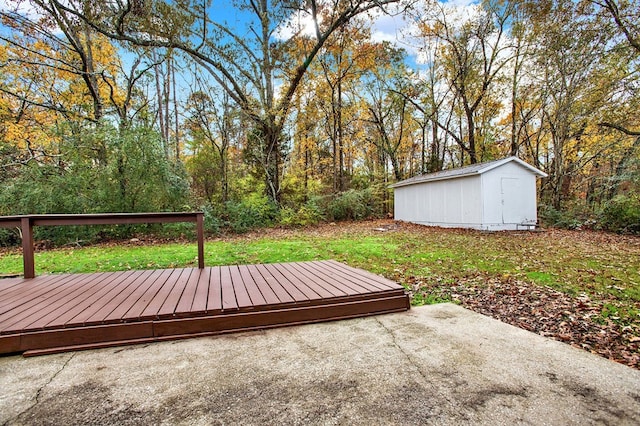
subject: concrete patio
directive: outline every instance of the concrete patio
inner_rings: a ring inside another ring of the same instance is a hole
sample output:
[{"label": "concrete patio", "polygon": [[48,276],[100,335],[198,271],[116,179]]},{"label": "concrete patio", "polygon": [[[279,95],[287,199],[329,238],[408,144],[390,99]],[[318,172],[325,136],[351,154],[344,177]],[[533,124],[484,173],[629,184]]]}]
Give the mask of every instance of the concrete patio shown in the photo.
[{"label": "concrete patio", "polygon": [[414,308],[407,312],[333,322],[235,334],[25,358],[18,356],[0,356],[0,425],[35,424],[174,424],[197,425],[222,424],[611,424],[640,424],[640,372],[569,346],[511,326],[450,304]]}]

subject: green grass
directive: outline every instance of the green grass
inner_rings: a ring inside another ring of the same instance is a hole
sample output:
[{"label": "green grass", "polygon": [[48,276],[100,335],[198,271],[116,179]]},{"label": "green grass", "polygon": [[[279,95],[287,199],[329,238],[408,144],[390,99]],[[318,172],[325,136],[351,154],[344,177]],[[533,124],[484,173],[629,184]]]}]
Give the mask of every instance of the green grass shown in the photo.
[{"label": "green grass", "polygon": [[525,274],[528,279],[537,284],[550,286],[552,287],[558,284],[556,278],[550,273],[546,272],[534,271],[530,271]]},{"label": "green grass", "polygon": [[[239,237],[207,242],[205,246],[206,265],[266,263],[333,259],[383,275],[409,287],[442,288],[458,283],[468,283],[481,286],[488,280],[520,280],[576,295],[583,293],[607,301],[602,317],[637,320],[640,303],[640,240],[627,240],[580,232],[514,233],[485,233],[424,228],[419,231],[409,228],[395,232],[377,233],[363,224],[345,230],[325,229],[321,232],[294,231],[284,232],[268,232],[265,236]],[[116,245],[37,251],[35,260],[37,273],[89,272],[193,266],[197,264],[195,242],[146,246]],[[19,252],[0,255],[0,274],[19,274],[22,270],[22,260]],[[413,299],[414,304],[436,303],[447,299],[437,296],[427,295]]]}]

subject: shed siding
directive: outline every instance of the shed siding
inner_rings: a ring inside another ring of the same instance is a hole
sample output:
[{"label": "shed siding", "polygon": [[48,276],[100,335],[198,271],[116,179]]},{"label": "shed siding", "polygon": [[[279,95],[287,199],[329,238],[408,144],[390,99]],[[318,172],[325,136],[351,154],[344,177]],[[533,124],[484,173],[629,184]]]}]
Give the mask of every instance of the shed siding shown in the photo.
[{"label": "shed siding", "polygon": [[512,159],[489,162],[484,165],[470,166],[451,172],[441,172],[407,180],[395,186],[394,201],[395,219],[427,225],[447,227],[461,227],[485,230],[514,230],[534,227],[537,222],[537,177],[545,174],[513,157]]},{"label": "shed siding", "polygon": [[401,187],[395,189],[394,217],[398,220],[408,221],[421,224],[448,227],[479,227],[482,222],[481,181],[479,176],[474,176],[447,180],[430,182]]},{"label": "shed siding", "polygon": [[537,220],[536,195],[536,177],[524,168],[516,163],[509,163],[481,175],[484,195],[483,203],[484,207],[484,229],[493,230],[504,230],[515,229],[524,224],[535,224]]}]

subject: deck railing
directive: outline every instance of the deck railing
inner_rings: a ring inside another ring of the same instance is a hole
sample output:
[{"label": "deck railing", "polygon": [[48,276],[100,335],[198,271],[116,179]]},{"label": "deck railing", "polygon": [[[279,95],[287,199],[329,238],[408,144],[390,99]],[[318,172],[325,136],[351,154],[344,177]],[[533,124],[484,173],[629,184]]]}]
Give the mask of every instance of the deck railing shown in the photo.
[{"label": "deck railing", "polygon": [[199,269],[204,269],[204,216],[202,212],[161,212],[159,213],[111,213],[89,214],[48,214],[40,215],[0,216],[0,228],[20,228],[22,238],[23,268],[24,278],[35,278],[35,271],[33,233],[33,226],[88,225],[129,224],[195,222],[196,226],[198,253],[198,265]]}]

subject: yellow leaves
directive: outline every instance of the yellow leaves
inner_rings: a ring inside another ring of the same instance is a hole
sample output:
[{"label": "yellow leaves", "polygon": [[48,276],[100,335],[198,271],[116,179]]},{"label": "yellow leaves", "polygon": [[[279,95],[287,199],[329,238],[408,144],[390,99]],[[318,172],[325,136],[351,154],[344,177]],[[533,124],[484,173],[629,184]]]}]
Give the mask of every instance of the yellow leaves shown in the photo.
[{"label": "yellow leaves", "polygon": [[444,27],[443,23],[436,21],[423,21],[418,24],[418,29],[420,33],[423,37],[437,37],[445,31],[445,27]]},{"label": "yellow leaves", "polygon": [[[81,120],[85,117],[93,118],[93,101],[83,76],[90,76],[97,85],[99,95],[106,106],[111,100],[111,89],[101,76],[118,76],[120,64],[117,49],[105,37],[94,34],[87,38],[84,34],[79,38],[84,57],[89,59],[89,63],[83,63],[83,57],[79,52],[48,38],[32,38],[25,36],[21,39],[16,32],[15,44],[4,43],[0,45],[0,62],[3,66],[0,75],[0,83],[9,93],[0,93],[0,130],[4,141],[20,149],[55,151],[60,139],[57,127],[61,117],[59,111],[65,111],[64,120],[75,119]],[[114,86],[114,102],[123,102],[124,96],[113,82]]]},{"label": "yellow leaves", "polygon": [[[64,67],[56,69],[56,74],[59,84],[66,85],[67,89],[61,92],[61,96],[65,104],[78,106],[83,105],[90,105],[93,101],[90,96],[86,81],[83,78],[83,73],[87,73],[97,86],[99,95],[103,102],[107,103],[111,101],[111,93],[113,89],[113,102],[119,105],[124,102],[125,94],[117,86],[112,77],[119,74],[120,60],[116,47],[104,36],[93,34],[89,37],[83,36],[79,40],[84,54],[88,59],[84,65],[78,52],[69,50],[60,53],[58,59],[66,63],[74,64],[74,68]],[[105,82],[105,78],[109,79],[109,83]]]},{"label": "yellow leaves", "polygon": [[33,43],[32,48],[32,50],[36,52],[40,52],[44,55],[48,55],[56,51],[48,44],[43,40],[37,40]]},{"label": "yellow leaves", "polygon": [[52,121],[48,115],[42,111],[36,111],[32,107],[21,121],[15,123],[15,120],[5,120],[2,124],[4,132],[3,138],[5,142],[22,150],[29,148],[33,149],[44,148],[49,148],[59,142],[58,138],[47,131],[50,126],[42,126],[46,124],[53,125]]}]

